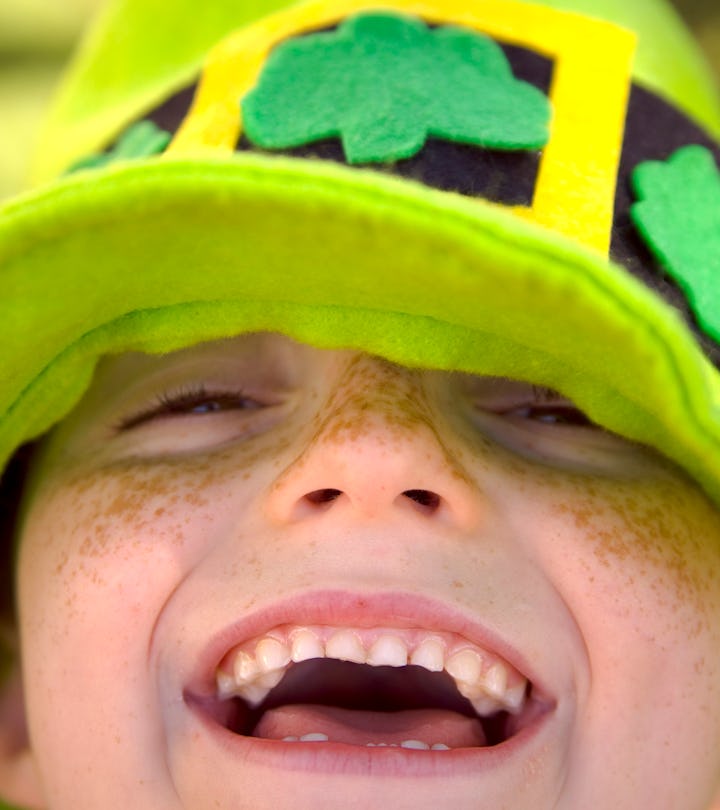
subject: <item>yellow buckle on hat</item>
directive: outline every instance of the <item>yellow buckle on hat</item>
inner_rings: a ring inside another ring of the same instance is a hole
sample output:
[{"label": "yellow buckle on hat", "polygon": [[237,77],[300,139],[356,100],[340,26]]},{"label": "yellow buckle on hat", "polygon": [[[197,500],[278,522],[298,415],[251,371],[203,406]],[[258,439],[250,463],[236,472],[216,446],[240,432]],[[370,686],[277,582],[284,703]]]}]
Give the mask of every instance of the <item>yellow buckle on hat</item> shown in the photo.
[{"label": "yellow buckle on hat", "polygon": [[254,87],[270,50],[283,40],[334,25],[354,13],[373,10],[391,10],[418,16],[431,24],[458,25],[474,29],[504,43],[526,47],[553,60],[554,70],[550,96],[554,111],[550,140],[543,153],[531,207],[512,207],[517,214],[607,255],[611,239],[616,184],[637,41],[634,33],[609,22],[516,0],[385,0],[380,4],[361,0],[313,0],[283,10],[230,35],[210,53],[192,107],[165,154],[171,155],[196,154],[201,151],[232,153],[242,132],[240,100]]}]

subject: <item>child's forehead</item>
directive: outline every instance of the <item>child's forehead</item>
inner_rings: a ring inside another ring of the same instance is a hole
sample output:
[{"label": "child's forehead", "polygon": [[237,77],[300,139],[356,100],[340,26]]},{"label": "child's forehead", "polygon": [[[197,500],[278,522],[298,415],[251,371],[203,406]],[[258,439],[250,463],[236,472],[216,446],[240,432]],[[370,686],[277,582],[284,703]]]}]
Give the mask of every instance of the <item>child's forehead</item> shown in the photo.
[{"label": "child's forehead", "polygon": [[98,362],[92,381],[85,398],[92,398],[96,392],[108,393],[126,391],[147,385],[158,386],[182,383],[183,379],[204,378],[208,380],[252,380],[258,383],[294,385],[302,382],[310,367],[317,369],[337,363],[337,359],[365,353],[314,347],[278,333],[257,332],[240,334],[221,339],[205,341],[164,353],[128,352],[103,356]]}]

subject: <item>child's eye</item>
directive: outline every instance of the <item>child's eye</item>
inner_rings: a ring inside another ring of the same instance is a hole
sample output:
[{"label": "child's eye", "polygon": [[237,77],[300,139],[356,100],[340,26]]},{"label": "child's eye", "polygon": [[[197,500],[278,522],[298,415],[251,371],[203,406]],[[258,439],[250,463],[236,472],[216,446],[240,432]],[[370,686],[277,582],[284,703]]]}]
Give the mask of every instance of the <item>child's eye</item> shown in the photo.
[{"label": "child's eye", "polygon": [[527,405],[507,410],[501,415],[511,416],[552,425],[562,425],[580,427],[594,427],[594,424],[585,413],[570,403],[557,403],[559,404]]},{"label": "child's eye", "polygon": [[517,391],[509,397],[509,401],[495,403],[489,410],[500,416],[555,426],[582,427],[596,427],[595,423],[579,408],[570,400],[552,389],[539,386],[523,386],[523,390]]},{"label": "child's eye", "polygon": [[247,395],[241,391],[213,391],[200,388],[173,392],[167,392],[160,395],[155,403],[148,408],[121,420],[119,430],[127,430],[155,420],[186,416],[202,416],[231,411],[245,411],[263,409],[267,404]]}]

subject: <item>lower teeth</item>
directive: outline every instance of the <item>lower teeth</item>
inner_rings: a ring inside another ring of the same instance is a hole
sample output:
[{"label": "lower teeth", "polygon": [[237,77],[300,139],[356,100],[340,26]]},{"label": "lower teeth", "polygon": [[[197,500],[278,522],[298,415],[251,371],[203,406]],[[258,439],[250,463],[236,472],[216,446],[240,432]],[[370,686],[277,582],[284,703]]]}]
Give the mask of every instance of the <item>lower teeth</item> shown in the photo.
[{"label": "lower teeth", "polygon": [[[365,747],[402,747],[407,749],[424,750],[451,750],[449,746],[441,743],[437,743],[430,745],[422,741],[416,740],[406,740],[399,744],[395,743],[367,743]],[[322,742],[329,741],[329,737],[322,733],[309,733],[300,737],[292,736],[288,736],[282,739],[283,742]]]}]

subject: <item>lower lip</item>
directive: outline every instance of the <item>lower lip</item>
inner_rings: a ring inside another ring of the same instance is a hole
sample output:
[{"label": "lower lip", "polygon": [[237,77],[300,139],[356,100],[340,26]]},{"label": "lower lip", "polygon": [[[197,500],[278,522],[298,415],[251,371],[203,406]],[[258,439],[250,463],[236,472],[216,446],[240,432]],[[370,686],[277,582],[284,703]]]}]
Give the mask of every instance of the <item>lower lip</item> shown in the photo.
[{"label": "lower lip", "polygon": [[380,777],[443,777],[469,775],[498,768],[521,756],[548,724],[550,712],[544,712],[529,725],[504,742],[491,747],[463,748],[438,751],[385,747],[367,747],[331,742],[296,742],[248,737],[231,732],[206,713],[200,702],[187,699],[188,704],[204,727],[223,749],[241,761],[279,770],[331,775],[338,774]]}]

